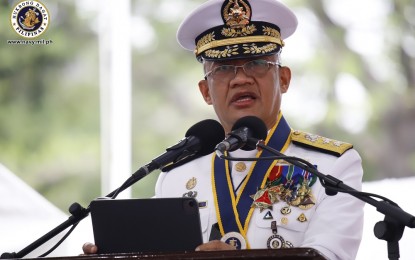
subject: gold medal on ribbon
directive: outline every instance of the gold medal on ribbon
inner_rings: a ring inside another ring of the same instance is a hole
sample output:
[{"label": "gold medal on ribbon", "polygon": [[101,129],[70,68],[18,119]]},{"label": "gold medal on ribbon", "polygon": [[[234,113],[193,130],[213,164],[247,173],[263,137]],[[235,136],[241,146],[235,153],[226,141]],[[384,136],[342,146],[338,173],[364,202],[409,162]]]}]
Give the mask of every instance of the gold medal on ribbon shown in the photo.
[{"label": "gold medal on ribbon", "polygon": [[298,193],[299,203],[296,205],[300,208],[304,210],[308,209],[314,206],[316,201],[311,189],[305,181],[304,181],[299,189]]},{"label": "gold medal on ribbon", "polygon": [[272,206],[273,204],[270,198],[268,189],[260,189],[262,190],[258,190],[256,194],[250,196],[252,197],[254,201],[251,206],[252,207],[259,208],[261,213],[264,209],[272,209]]},{"label": "gold medal on ribbon", "polygon": [[[230,167],[228,161],[220,159],[214,152],[212,155],[212,170],[211,179],[213,184],[212,189],[220,233],[223,235],[233,231],[237,231],[245,237],[252,217],[257,207],[261,213],[265,209],[272,209],[273,202],[278,201],[273,190],[270,195],[270,188],[277,185],[272,182],[268,185],[268,176],[275,165],[275,161],[269,161],[261,160],[253,163],[247,173],[246,177],[237,193],[235,193],[230,169],[236,170],[236,165]],[[289,146],[290,142],[291,129],[286,122],[280,113],[277,118],[277,122],[270,131],[265,141],[266,144],[273,148],[282,152]],[[265,150],[257,151],[256,157],[268,157],[273,155]],[[232,237],[228,242],[235,243]],[[249,241],[246,241],[247,248],[249,248]]]},{"label": "gold medal on ribbon", "polygon": [[268,188],[268,192],[270,199],[271,203],[274,204],[279,202],[279,200],[278,198],[282,191],[281,188],[283,186],[279,185],[277,186],[272,186]]},{"label": "gold medal on ribbon", "polygon": [[240,233],[236,232],[231,232],[227,233],[219,240],[233,246],[237,249],[246,249],[247,247],[245,239]]},{"label": "gold medal on ribbon", "polygon": [[310,193],[310,194],[306,196],[302,202],[298,205],[299,208],[305,210],[312,208],[315,204],[316,199],[315,199],[314,195]]}]

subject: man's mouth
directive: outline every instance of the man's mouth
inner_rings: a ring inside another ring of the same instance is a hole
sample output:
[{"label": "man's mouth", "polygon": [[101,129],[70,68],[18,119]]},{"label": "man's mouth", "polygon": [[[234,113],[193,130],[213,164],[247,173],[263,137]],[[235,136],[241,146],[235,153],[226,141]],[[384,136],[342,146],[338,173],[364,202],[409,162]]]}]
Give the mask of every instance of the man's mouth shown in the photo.
[{"label": "man's mouth", "polygon": [[255,94],[251,93],[239,93],[241,94],[237,94],[232,98],[231,102],[234,103],[239,103],[248,102],[256,99],[257,98]]}]

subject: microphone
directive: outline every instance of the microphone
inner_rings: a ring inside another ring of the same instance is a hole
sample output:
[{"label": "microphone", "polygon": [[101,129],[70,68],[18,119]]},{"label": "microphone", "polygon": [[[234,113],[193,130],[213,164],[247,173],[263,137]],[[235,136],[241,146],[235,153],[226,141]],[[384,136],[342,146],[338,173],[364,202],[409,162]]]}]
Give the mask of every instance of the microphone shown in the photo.
[{"label": "microphone", "polygon": [[225,136],[224,129],[220,123],[212,119],[207,119],[193,125],[186,133],[184,138],[174,145],[166,149],[166,152],[160,155],[144,166],[141,167],[134,173],[116,190],[108,195],[108,197],[114,198],[122,191],[155,170],[160,169],[166,171],[190,161],[213,152],[216,144],[222,140]]},{"label": "microphone", "polygon": [[188,161],[208,154],[213,152],[216,144],[225,137],[223,128],[221,124],[215,120],[211,119],[206,119],[195,124],[186,132],[185,137],[176,144],[166,149],[166,152],[155,158],[148,164],[144,166],[148,172],[158,169],[162,169],[167,166],[172,166],[184,160]]},{"label": "microphone", "polygon": [[227,137],[215,147],[215,149],[219,157],[226,151],[233,151],[239,149],[245,150],[247,151],[256,149],[256,144],[258,140],[264,140],[267,135],[267,128],[265,124],[262,120],[255,116],[247,116],[241,118],[237,120],[232,129],[231,133],[229,133]]}]

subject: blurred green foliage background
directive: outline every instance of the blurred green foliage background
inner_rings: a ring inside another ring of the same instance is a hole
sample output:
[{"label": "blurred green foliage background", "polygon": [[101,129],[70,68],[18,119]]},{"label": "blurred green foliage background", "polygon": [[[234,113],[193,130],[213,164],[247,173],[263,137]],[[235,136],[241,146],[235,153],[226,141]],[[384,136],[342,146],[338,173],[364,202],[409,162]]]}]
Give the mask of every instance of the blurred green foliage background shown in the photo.
[{"label": "blurred green foliage background", "polygon": [[[283,53],[283,64],[291,67],[293,74],[292,86],[283,99],[283,111],[294,128],[353,143],[363,157],[366,181],[391,177],[413,176],[415,170],[415,3],[410,0],[381,0],[364,2],[328,0],[324,1],[284,0],[299,16],[299,30],[306,30],[305,36],[287,40]],[[54,42],[48,45],[10,45],[6,40],[21,39],[12,29],[9,20],[12,9],[18,1],[0,0],[0,162],[64,211],[75,200],[86,206],[93,198],[103,195],[100,190],[100,148],[99,47],[98,32],[100,8],[107,1],[43,0],[51,15],[49,29],[40,37]],[[132,43],[133,163],[132,168],[137,169],[178,141],[190,126],[203,119],[215,117],[211,108],[204,103],[198,92],[197,82],[203,76],[201,67],[194,58],[193,54],[180,48],[175,39],[176,30],[185,14],[203,0],[131,0],[131,39]],[[133,186],[133,194],[136,198],[153,196],[156,172]],[[369,16],[378,9],[382,13],[366,23],[353,23],[362,14]],[[374,32],[378,38],[375,47],[365,37]],[[341,10],[346,19],[338,20],[337,10]]]}]

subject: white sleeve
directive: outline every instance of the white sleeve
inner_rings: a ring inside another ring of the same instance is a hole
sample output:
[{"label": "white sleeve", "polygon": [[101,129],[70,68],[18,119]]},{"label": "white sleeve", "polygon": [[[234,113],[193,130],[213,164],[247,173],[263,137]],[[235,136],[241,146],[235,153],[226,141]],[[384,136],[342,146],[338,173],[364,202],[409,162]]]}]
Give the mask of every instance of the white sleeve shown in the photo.
[{"label": "white sleeve", "polygon": [[162,194],[162,184],[165,177],[167,173],[166,172],[162,172],[160,173],[155,186],[155,196],[152,198],[159,198],[163,197]]},{"label": "white sleeve", "polygon": [[[330,259],[339,259],[344,260],[351,259],[355,259],[362,238],[363,224],[363,211],[364,203],[350,194],[339,193],[334,196],[327,196],[323,187],[317,195],[322,198],[316,206],[316,211],[310,222],[304,238],[304,243],[300,246],[314,248],[318,250]],[[349,150],[335,161],[331,170],[324,174],[329,174],[341,180],[347,185],[352,187],[357,190],[361,190],[363,172],[360,155],[354,150]]]}]

